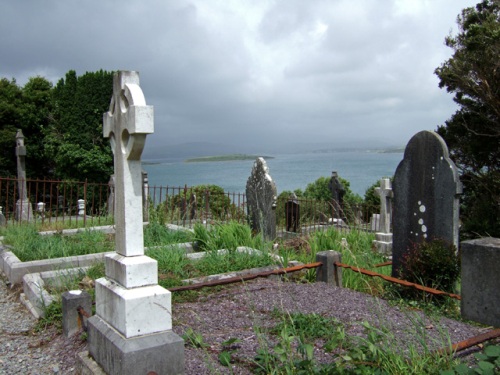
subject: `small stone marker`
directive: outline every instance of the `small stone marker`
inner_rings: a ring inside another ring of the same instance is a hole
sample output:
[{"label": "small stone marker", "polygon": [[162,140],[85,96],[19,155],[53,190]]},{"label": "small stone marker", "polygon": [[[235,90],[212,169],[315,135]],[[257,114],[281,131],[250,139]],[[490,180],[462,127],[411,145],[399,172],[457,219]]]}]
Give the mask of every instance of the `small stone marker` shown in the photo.
[{"label": "small stone marker", "polygon": [[69,337],[80,331],[86,325],[87,317],[78,313],[78,308],[81,307],[87,314],[91,314],[92,310],[92,298],[87,292],[79,290],[74,290],[62,293],[62,311],[63,319],[62,321],[64,337]]},{"label": "small stone marker", "polygon": [[390,178],[385,178],[380,180],[380,187],[376,187],[375,191],[380,197],[379,231],[375,234],[376,238],[373,242],[373,244],[377,249],[379,253],[391,255],[392,251],[392,247],[393,235],[391,231],[392,204],[393,192]]},{"label": "small stone marker", "polygon": [[463,318],[471,320],[496,327],[500,327],[500,278],[498,275],[500,268],[500,238],[495,238],[487,237],[473,240],[465,241],[461,243],[461,314]]},{"label": "small stone marker", "polygon": [[298,232],[300,227],[300,204],[298,200],[296,195],[293,193],[285,204],[285,208],[286,230],[289,232]]},{"label": "small stone marker", "polygon": [[27,195],[26,174],[25,158],[26,156],[26,148],[24,142],[25,138],[23,134],[21,129],[18,129],[16,135],[16,145],[17,170],[18,178],[18,200],[16,203],[15,219],[18,221],[33,221],[33,210]]},{"label": "small stone marker", "polygon": [[343,195],[344,197],[345,191],[343,185],[338,178],[338,173],[335,171],[333,171],[329,184],[329,188],[332,194],[333,212],[333,219],[341,219],[342,217]]},{"label": "small stone marker", "polygon": [[269,173],[269,169],[264,158],[258,157],[254,163],[251,174],[247,181],[246,190],[247,208],[251,226],[253,231],[257,233],[262,233],[265,240],[274,240],[276,237],[276,209],[277,191],[276,186]]},{"label": "small stone marker", "polygon": [[393,244],[393,268],[392,273],[395,278],[399,275],[402,259],[412,244],[434,239],[440,239],[458,247],[459,223],[459,195],[463,192],[456,166],[449,157],[448,149],[445,142],[437,133],[430,131],[421,131],[412,137],[405,149],[404,157],[396,169],[393,186],[394,193]]},{"label": "small stone marker", "polygon": [[123,375],[144,374],[153,371],[159,374],[180,374],[184,372],[184,344],[182,339],[172,332],[171,293],[157,284],[158,280],[157,262],[144,255],[141,167],[141,157],[147,134],[153,133],[154,127],[152,106],[147,106],[140,84],[138,72],[120,71],[114,75],[113,86],[113,94],[109,111],[104,114],[103,135],[109,138],[114,155],[115,183],[115,222],[116,230],[115,239],[116,253],[108,255],[105,260],[106,277],[96,280],[96,314],[88,320],[89,334],[89,353],[100,366],[109,374],[119,374]]}]

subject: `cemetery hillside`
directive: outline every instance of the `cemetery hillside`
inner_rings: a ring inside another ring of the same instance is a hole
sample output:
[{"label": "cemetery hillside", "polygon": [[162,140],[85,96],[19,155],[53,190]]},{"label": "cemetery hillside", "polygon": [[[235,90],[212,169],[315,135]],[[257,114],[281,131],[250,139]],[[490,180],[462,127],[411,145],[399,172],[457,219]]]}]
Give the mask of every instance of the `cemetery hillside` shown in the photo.
[{"label": "cemetery hillside", "polygon": [[[452,56],[434,70],[441,88],[452,94],[458,110],[434,130],[419,130],[407,139],[400,160],[390,175],[378,177],[361,197],[339,169],[321,171],[322,175],[295,189],[281,189],[273,173],[273,156],[236,153],[199,157],[184,152],[175,168],[165,170],[187,176],[178,165],[230,170],[245,167],[240,192],[229,191],[196,175],[200,182],[178,186],[152,184],[153,169],[145,171],[143,157],[150,138],[161,133],[155,111],[164,104],[177,116],[173,103],[150,104],[155,94],[142,86],[140,73],[132,70],[98,71],[79,74],[72,69],[54,85],[44,76],[31,77],[21,86],[11,77],[0,77],[0,374],[108,374],[112,375],[231,374],[322,374],[439,375],[500,373],[500,110],[500,0],[484,0],[458,14],[458,31],[444,38]],[[293,163],[284,158],[291,175],[296,174]],[[163,162],[151,161],[146,164],[156,166]]]}]

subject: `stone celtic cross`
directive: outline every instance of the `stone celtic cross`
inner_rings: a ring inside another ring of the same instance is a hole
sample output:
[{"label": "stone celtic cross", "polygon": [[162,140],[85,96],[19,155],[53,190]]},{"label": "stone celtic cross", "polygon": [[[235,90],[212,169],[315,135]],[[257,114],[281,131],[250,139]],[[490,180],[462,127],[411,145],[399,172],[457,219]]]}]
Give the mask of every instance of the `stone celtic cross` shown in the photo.
[{"label": "stone celtic cross", "polygon": [[380,187],[375,188],[376,193],[380,196],[380,231],[384,233],[391,233],[390,225],[391,227],[392,204],[393,192],[390,179],[385,178],[380,181]]},{"label": "stone celtic cross", "polygon": [[154,132],[153,107],[146,104],[144,95],[139,85],[139,76],[137,72],[129,71],[121,71],[114,75],[113,86],[113,94],[108,112],[103,115],[103,136],[109,138],[114,155],[115,185],[115,202],[116,252],[125,256],[144,255],[142,216],[143,214],[142,207],[141,155],[145,144],[147,134]]}]

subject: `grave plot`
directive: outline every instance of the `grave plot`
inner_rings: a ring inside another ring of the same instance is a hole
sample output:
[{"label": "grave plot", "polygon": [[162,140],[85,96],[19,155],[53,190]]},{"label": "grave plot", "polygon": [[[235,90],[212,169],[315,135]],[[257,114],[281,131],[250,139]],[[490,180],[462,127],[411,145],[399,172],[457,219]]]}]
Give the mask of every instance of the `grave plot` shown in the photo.
[{"label": "grave plot", "polygon": [[[11,284],[21,283],[24,275],[32,273],[61,270],[61,269],[86,267],[103,260],[106,255],[114,251],[114,226],[110,226],[64,230],[59,232],[54,231],[37,233],[34,226],[21,225],[9,227],[6,235],[2,240],[3,244],[0,253],[0,268],[8,278]],[[146,246],[157,246],[162,244],[183,243],[182,247],[187,251],[193,251],[193,246],[190,242],[192,237],[190,232],[181,230],[177,227],[165,228],[153,223],[147,227],[145,240]]]},{"label": "grave plot", "polygon": [[[158,225],[147,226],[145,232],[145,243],[151,245],[145,249],[145,254],[158,262],[159,285],[165,288],[175,287],[181,285],[234,276],[278,268],[283,266],[283,258],[270,253],[271,243],[264,243],[260,237],[253,238],[249,228],[240,224],[233,223],[227,225],[223,225],[210,230],[203,226],[195,226],[195,233],[176,230],[177,236],[172,236],[172,231]],[[104,264],[101,253],[98,258],[93,258],[92,266],[81,266],[77,268],[63,270],[32,272],[24,276],[24,301],[36,317],[45,315],[45,309],[53,302],[58,300],[61,293],[74,289],[91,288],[95,280],[104,276]],[[181,239],[192,238],[196,242],[174,242],[166,245],[167,239]],[[193,253],[193,249],[199,251]]]}]

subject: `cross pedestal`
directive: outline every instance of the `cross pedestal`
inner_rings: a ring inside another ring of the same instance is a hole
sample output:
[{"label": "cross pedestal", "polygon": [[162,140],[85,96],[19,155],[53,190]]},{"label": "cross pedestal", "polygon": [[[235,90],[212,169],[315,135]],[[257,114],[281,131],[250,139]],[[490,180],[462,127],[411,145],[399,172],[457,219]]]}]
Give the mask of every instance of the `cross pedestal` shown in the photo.
[{"label": "cross pedestal", "polygon": [[184,344],[182,339],[172,332],[171,303],[171,293],[157,284],[158,278],[157,261],[144,255],[141,164],[141,157],[147,134],[153,133],[153,106],[147,106],[139,82],[138,72],[120,71],[114,75],[113,86],[113,95],[108,112],[103,115],[103,135],[109,138],[114,155],[115,183],[115,201],[116,253],[105,257],[106,277],[96,280],[96,315],[89,319],[89,353],[100,366],[109,374],[118,374],[125,375],[154,373],[159,374],[184,374]]},{"label": "cross pedestal", "polygon": [[391,227],[392,205],[393,192],[390,179],[385,178],[380,180],[380,187],[375,188],[376,193],[380,196],[380,231],[375,234],[376,239],[373,241],[373,245],[377,248],[378,252],[387,255],[392,255],[392,238]]}]

